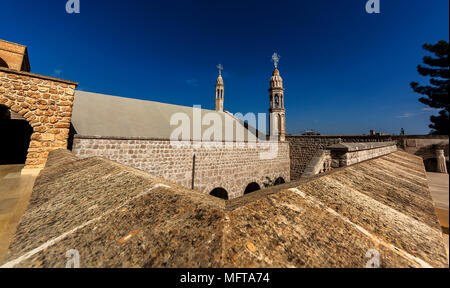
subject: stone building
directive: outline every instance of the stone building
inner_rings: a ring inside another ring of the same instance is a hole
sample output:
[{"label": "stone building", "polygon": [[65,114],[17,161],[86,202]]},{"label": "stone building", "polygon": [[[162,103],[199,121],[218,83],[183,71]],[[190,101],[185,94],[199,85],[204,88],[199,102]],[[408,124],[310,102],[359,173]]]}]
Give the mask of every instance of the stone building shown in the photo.
[{"label": "stone building", "polygon": [[[285,90],[278,66],[279,57],[275,52],[272,58],[275,65],[269,84],[269,136],[224,109],[224,95],[225,85],[221,73],[223,66],[218,66],[219,72],[214,91],[215,111],[198,108],[100,94],[75,90],[78,83],[30,73],[30,64],[26,46],[0,40],[0,127],[2,135],[8,135],[8,141],[1,141],[1,150],[0,164],[15,163],[12,158],[25,165],[23,172],[35,173],[44,167],[49,151],[60,148],[68,148],[77,156],[84,158],[95,156],[103,157],[173,181],[182,186],[227,199],[235,198],[266,187],[323,172],[342,166],[349,165],[391,153],[400,147],[405,138],[398,139],[396,143],[388,142],[395,139],[385,135],[358,136],[312,136],[286,135]],[[444,157],[448,157],[448,138]],[[408,147],[413,141],[406,140]],[[371,142],[386,142],[379,145]]]},{"label": "stone building", "polygon": [[8,68],[13,69],[19,71],[30,72],[30,65],[28,56],[27,47],[19,44],[8,42],[9,41],[0,40],[0,67]]},{"label": "stone building", "polygon": [[7,135],[8,141],[1,141],[0,152],[1,150],[0,164],[9,164],[14,161],[11,157],[23,159],[25,166],[23,173],[35,173],[44,167],[48,154],[51,150],[67,147],[67,143],[72,113],[72,105],[77,84],[74,82],[30,73],[30,67],[27,50],[25,46],[0,40],[0,107],[1,135]]},{"label": "stone building", "polygon": [[[75,155],[82,157],[100,156],[144,171],[156,176],[165,177],[183,186],[224,198],[234,198],[260,189],[275,183],[282,183],[290,181],[289,145],[281,136],[284,131],[284,120],[276,125],[277,129],[270,130],[274,137],[268,142],[265,135],[224,109],[224,82],[221,74],[222,66],[218,65],[219,75],[216,82],[215,97],[216,111],[190,107],[99,94],[74,90],[78,83],[29,73],[30,69],[26,47],[1,40],[0,60],[3,66],[0,71],[0,107],[9,122],[12,112],[23,118],[25,124],[29,124],[31,133],[29,142],[18,146],[28,149],[22,156],[25,160],[25,171],[35,172],[44,167],[49,151],[58,148],[70,148]],[[282,92],[282,85],[277,68],[271,80],[271,91]],[[269,158],[260,156],[271,149],[276,145],[276,153]],[[284,110],[271,105],[270,109],[277,112],[277,120]],[[173,133],[180,129],[180,136],[173,139]],[[280,99],[278,95],[271,95],[272,98]],[[12,127],[8,122],[3,127]]]},{"label": "stone building", "polygon": [[211,138],[204,138],[208,125],[202,125],[198,135],[192,135],[179,147],[171,142],[171,134],[176,126],[171,125],[171,116],[179,113],[191,119],[188,130],[194,131],[194,122],[204,122],[208,118],[217,117],[222,123],[231,122],[234,139],[238,130],[247,131],[256,139],[256,135],[252,134],[252,130],[245,129],[244,124],[230,113],[141,100],[77,91],[75,97],[72,120],[74,135],[72,151],[75,155],[83,158],[95,156],[103,157],[149,173],[169,179],[183,186],[207,193],[225,191],[224,198],[234,198],[264,187],[268,180],[285,182],[290,180],[289,144],[285,142],[276,143],[279,153],[272,159],[260,159],[260,153],[266,149],[258,145],[251,147],[248,133],[242,142],[225,140],[225,128],[221,132],[224,140],[218,142]]}]

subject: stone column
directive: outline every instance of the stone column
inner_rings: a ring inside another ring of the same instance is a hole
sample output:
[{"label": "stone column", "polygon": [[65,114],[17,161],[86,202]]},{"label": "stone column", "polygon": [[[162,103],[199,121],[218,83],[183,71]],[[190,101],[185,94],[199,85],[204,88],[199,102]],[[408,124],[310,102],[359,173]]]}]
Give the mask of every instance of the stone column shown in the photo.
[{"label": "stone column", "polygon": [[437,166],[437,172],[442,173],[443,173],[447,174],[446,159],[445,160],[444,150],[442,149],[437,148],[436,150]]}]

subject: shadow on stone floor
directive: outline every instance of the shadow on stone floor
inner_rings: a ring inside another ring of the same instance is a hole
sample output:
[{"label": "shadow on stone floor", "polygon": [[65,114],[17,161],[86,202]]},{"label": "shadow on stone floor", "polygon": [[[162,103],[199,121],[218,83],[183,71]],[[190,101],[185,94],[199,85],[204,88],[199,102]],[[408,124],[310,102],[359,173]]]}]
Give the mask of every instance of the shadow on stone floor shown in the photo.
[{"label": "shadow on stone floor", "polygon": [[0,261],[4,256],[5,252],[6,252],[14,234],[21,217],[27,208],[36,176],[28,175],[21,175],[21,170],[24,165],[0,165]]}]

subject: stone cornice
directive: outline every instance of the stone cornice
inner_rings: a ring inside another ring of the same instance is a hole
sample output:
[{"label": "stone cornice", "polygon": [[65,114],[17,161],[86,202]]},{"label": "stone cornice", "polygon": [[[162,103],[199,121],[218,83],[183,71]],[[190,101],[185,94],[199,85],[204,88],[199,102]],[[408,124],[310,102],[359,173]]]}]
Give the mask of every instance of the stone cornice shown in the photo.
[{"label": "stone cornice", "polygon": [[24,76],[46,80],[63,83],[65,84],[78,86],[78,82],[71,81],[42,75],[38,74],[31,73],[29,72],[19,71],[12,69],[8,68],[0,67],[0,72],[11,73]]}]

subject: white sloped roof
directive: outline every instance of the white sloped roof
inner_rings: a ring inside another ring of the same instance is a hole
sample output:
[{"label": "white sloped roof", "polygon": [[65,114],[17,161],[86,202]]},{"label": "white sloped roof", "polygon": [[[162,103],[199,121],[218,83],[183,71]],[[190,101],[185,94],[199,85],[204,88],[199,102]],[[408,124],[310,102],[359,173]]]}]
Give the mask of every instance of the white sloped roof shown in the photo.
[{"label": "white sloped roof", "polygon": [[[170,139],[172,131],[180,125],[170,125],[170,121],[172,116],[177,113],[185,113],[191,120],[190,126],[191,140],[193,133],[192,125],[193,113],[193,107],[189,107],[151,101],[120,97],[89,92],[81,91],[76,91],[73,108],[72,123],[77,134],[84,136],[113,137],[128,137],[132,138],[136,137],[147,138]],[[225,124],[225,119],[233,125],[233,135],[235,135],[236,127],[242,128],[247,131],[244,127],[244,123],[229,113],[225,112],[218,112],[210,110],[201,109],[202,118],[209,113],[219,116],[224,128]],[[206,129],[212,125],[202,125],[201,136]],[[225,139],[225,128],[222,129],[222,139]],[[256,133],[254,128],[249,129],[255,135]],[[246,131],[244,141],[248,140]]]}]

